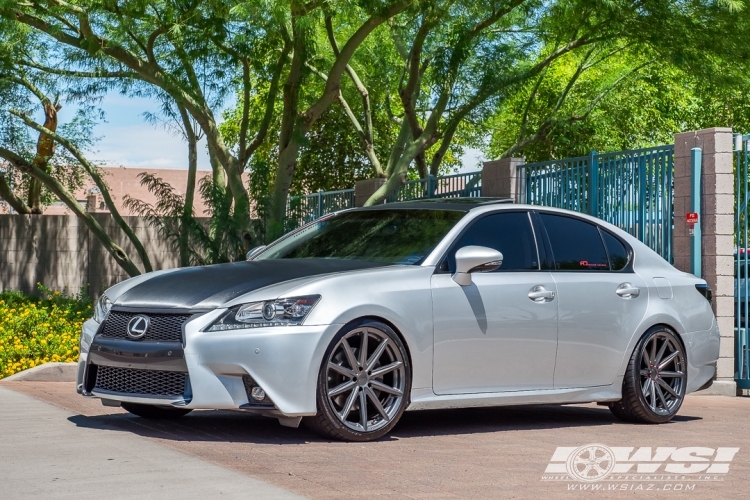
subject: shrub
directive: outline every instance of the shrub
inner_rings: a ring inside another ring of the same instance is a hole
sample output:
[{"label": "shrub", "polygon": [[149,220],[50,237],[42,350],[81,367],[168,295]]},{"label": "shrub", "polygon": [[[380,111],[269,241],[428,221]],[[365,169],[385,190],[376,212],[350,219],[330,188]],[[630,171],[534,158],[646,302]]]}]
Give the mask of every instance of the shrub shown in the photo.
[{"label": "shrub", "polygon": [[79,351],[79,342],[83,322],[92,315],[92,302],[83,289],[78,295],[69,295],[64,292],[50,290],[38,283],[42,297],[37,297],[25,295],[19,292],[0,292],[0,378],[6,377],[26,369],[48,362],[73,362],[77,360]]}]

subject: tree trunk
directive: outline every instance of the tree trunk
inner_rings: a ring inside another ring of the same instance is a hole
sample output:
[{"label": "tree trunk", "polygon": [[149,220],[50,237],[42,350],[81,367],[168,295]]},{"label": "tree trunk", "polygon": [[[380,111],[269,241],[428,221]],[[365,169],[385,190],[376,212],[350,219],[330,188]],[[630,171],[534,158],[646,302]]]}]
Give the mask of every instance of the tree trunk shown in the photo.
[{"label": "tree trunk", "polygon": [[182,218],[180,225],[179,247],[180,259],[180,267],[186,267],[190,266],[189,240],[189,226],[192,222],[197,169],[197,139],[193,129],[193,126],[188,114],[184,107],[179,106],[179,109],[185,131],[185,135],[188,142],[188,174]]},{"label": "tree trunk", "polygon": [[[37,152],[33,161],[33,165],[44,172],[48,172],[49,161],[53,155],[55,144],[52,138],[48,134],[40,133],[37,145]],[[42,214],[41,197],[42,183],[33,177],[29,182],[28,199],[27,204],[32,214]],[[61,104],[54,105],[48,101],[43,103],[45,115],[44,127],[55,133],[58,123],[57,112],[62,108]]]}]

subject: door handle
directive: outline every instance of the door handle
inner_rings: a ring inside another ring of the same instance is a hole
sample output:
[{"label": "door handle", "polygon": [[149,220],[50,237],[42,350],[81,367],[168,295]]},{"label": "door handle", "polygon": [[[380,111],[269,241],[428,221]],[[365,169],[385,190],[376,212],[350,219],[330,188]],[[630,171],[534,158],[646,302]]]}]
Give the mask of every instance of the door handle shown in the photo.
[{"label": "door handle", "polygon": [[634,298],[638,297],[640,293],[640,289],[628,282],[620,284],[616,290],[616,294],[623,298],[627,299]]},{"label": "door handle", "polygon": [[539,303],[549,302],[555,298],[555,292],[547,290],[541,285],[534,286],[529,292],[528,297],[533,301]]}]

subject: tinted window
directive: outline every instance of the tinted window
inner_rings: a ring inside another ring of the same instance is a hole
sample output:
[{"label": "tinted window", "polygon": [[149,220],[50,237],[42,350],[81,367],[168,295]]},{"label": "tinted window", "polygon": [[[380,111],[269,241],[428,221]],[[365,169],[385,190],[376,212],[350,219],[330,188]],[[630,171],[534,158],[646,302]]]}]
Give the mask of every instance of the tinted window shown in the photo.
[{"label": "tinted window", "polygon": [[503,255],[503,265],[495,272],[527,270],[538,270],[538,261],[535,241],[528,214],[519,212],[513,212],[489,215],[476,220],[459,238],[448,253],[447,260],[447,267],[450,272],[455,272],[455,252],[462,247],[472,245],[488,247],[500,251]]},{"label": "tinted window", "polygon": [[541,213],[541,217],[550,240],[556,270],[583,270],[598,271],[609,270],[607,254],[598,229],[595,225],[574,218]]},{"label": "tinted window", "polygon": [[611,270],[615,271],[622,270],[628,263],[629,257],[627,249],[620,240],[616,238],[606,231],[600,230],[608,252],[610,267],[611,265]]},{"label": "tinted window", "polygon": [[257,256],[256,260],[291,258],[324,258],[349,259],[399,264],[418,265],[443,238],[448,231],[464,216],[466,212],[446,210],[395,209],[391,210],[354,211],[343,213],[322,219],[299,231],[293,233]]}]

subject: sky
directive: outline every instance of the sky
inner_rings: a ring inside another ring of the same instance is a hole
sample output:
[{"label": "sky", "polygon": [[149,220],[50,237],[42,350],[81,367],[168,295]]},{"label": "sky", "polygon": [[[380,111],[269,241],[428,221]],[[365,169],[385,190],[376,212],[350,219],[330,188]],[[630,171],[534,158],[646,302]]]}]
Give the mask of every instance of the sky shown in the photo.
[{"label": "sky", "polygon": [[[187,147],[183,138],[160,125],[154,125],[145,121],[143,112],[156,113],[159,109],[159,103],[153,99],[128,97],[118,94],[108,94],[99,105],[106,114],[106,122],[98,124],[93,132],[99,139],[93,151],[87,156],[98,164],[109,166],[165,168],[183,169],[187,168]],[[482,151],[473,149],[466,152],[460,172],[471,172],[479,169],[478,163],[483,159]],[[203,170],[211,169],[204,139],[199,142],[198,169]],[[73,118],[73,106],[68,109],[63,108],[58,116],[62,124]]]}]

